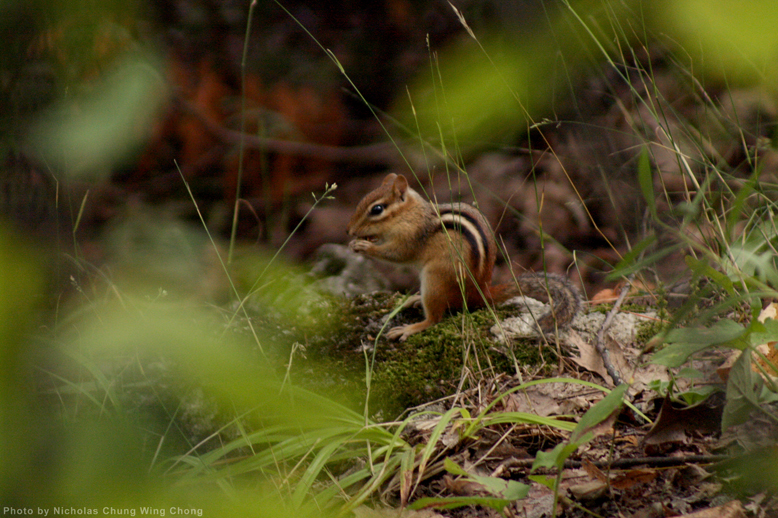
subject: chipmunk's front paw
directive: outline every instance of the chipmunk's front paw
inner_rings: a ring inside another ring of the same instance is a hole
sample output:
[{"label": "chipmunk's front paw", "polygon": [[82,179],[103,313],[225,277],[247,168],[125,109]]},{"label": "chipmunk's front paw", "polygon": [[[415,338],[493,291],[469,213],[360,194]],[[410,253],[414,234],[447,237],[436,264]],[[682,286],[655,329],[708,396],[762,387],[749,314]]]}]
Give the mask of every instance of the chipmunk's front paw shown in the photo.
[{"label": "chipmunk's front paw", "polygon": [[349,247],[353,252],[360,253],[366,253],[376,246],[371,242],[365,239],[354,239],[349,243]]}]

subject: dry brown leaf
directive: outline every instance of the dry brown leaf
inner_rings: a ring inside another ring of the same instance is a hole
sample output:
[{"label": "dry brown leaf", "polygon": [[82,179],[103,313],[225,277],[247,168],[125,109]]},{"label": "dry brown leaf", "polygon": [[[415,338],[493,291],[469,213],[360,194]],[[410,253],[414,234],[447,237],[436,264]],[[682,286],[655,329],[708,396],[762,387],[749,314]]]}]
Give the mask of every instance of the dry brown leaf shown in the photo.
[{"label": "dry brown leaf", "polygon": [[582,468],[593,478],[602,482],[606,482],[608,479],[606,474],[602,472],[599,468],[590,461],[585,458],[582,462]]},{"label": "dry brown leaf", "polygon": [[[758,356],[754,356],[754,361],[758,362],[768,373],[774,372],[774,368],[778,367],[778,349],[776,346],[777,342],[770,342],[758,345],[756,349],[768,359],[770,365]],[[715,371],[724,382],[727,382],[729,373],[732,367],[742,353],[742,351],[733,349],[726,352],[726,359]],[[778,319],[778,303],[772,302],[763,309],[757,319],[763,323],[768,319]],[[756,365],[752,365],[752,370],[761,374],[761,370]],[[771,376],[774,380],[776,376]]]},{"label": "dry brown leaf", "polygon": [[560,406],[553,396],[537,390],[531,390],[535,387],[531,387],[526,390],[510,394],[503,400],[504,404],[504,411],[509,412],[519,412],[532,413],[542,417],[546,417],[560,414]]},{"label": "dry brown leaf", "polygon": [[[599,375],[604,380],[612,386],[612,380],[605,367],[602,357],[595,348],[594,344],[588,342],[581,337],[578,333],[571,331],[568,335],[568,342],[578,348],[578,356],[571,358],[575,363],[584,368]],[[632,369],[624,354],[621,346],[606,333],[605,338],[606,343],[605,346],[608,352],[609,358],[612,364],[620,375],[625,378],[631,373]]]},{"label": "dry brown leaf", "polygon": [[688,432],[694,432],[708,434],[716,432],[721,425],[722,405],[706,401],[690,407],[678,409],[674,407],[670,399],[666,397],[659,414],[652,427],[645,436],[643,442],[646,447],[661,446],[673,443],[682,443],[686,440]]},{"label": "dry brown leaf", "polygon": [[606,288],[608,289],[603,289],[598,292],[591,297],[590,302],[592,305],[596,305],[606,303],[614,302],[618,297],[618,293],[614,289]]},{"label": "dry brown leaf", "polygon": [[778,303],[772,302],[766,306],[760,313],[758,320],[763,323],[768,319],[772,319],[774,320],[778,319]]},{"label": "dry brown leaf", "polygon": [[608,487],[608,483],[597,480],[586,482],[568,487],[568,490],[573,498],[578,501],[592,501],[597,499],[604,495]]},{"label": "dry brown leaf", "polygon": [[[657,380],[662,381],[669,381],[670,378],[669,369],[662,365],[650,364],[642,364],[633,371],[631,375],[627,374],[626,379],[632,384],[631,391],[636,392],[644,390],[649,384]],[[677,387],[683,389],[684,380],[679,380]]]},{"label": "dry brown leaf", "polygon": [[462,496],[489,496],[490,492],[484,487],[484,485],[474,481],[462,478],[455,478],[450,475],[445,475],[443,481],[446,488],[455,495]]},{"label": "dry brown leaf", "polygon": [[578,348],[578,355],[571,358],[576,364],[585,369],[595,373],[606,380],[610,379],[605,368],[602,360],[594,345],[589,343],[585,340],[577,333],[570,332],[569,343]]},{"label": "dry brown leaf", "polygon": [[413,477],[414,473],[413,470],[406,470],[402,472],[401,477],[400,493],[401,499],[401,507],[406,507],[408,503],[409,498],[411,494],[411,489],[413,482]]},{"label": "dry brown leaf", "polygon": [[[778,342],[773,341],[757,346],[757,350],[768,360],[766,361],[758,356],[754,359],[769,373],[771,373],[771,377],[775,380],[775,370],[778,365],[778,349],[776,345]],[[758,320],[763,323],[768,319],[778,320],[778,303],[772,302],[765,307],[759,315]],[[755,365],[754,367],[755,372],[761,372]]]},{"label": "dry brown leaf", "polygon": [[622,490],[631,488],[635,486],[648,483],[654,480],[658,475],[658,471],[654,469],[642,468],[644,469],[632,469],[623,473],[618,474],[612,477],[610,484],[614,489]]},{"label": "dry brown leaf", "polygon": [[511,394],[505,398],[505,411],[530,413],[544,417],[555,415],[580,414],[603,397],[601,392],[593,391],[585,386],[571,383],[555,382],[535,385]]},{"label": "dry brown leaf", "polygon": [[739,350],[733,349],[729,349],[724,352],[726,360],[716,369],[716,372],[722,381],[726,383],[728,380],[729,373],[732,367],[742,352]]},{"label": "dry brown leaf", "polygon": [[554,496],[551,490],[542,484],[531,484],[529,492],[526,498],[515,502],[514,504],[515,516],[519,516],[523,518],[544,518],[552,515]]},{"label": "dry brown leaf", "polygon": [[[775,378],[775,369],[778,368],[778,348],[777,346],[778,342],[772,341],[765,344],[761,344],[756,348],[766,359],[766,360],[756,355],[754,360],[760,364],[774,380]],[[757,372],[761,372],[755,365],[753,369]]]}]

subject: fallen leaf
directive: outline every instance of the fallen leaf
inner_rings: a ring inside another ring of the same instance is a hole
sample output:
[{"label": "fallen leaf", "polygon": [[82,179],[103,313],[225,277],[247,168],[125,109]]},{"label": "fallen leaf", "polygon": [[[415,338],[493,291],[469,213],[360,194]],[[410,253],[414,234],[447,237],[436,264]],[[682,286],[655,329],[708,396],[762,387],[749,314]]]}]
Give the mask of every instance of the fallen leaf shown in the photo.
[{"label": "fallen leaf", "polygon": [[590,299],[590,303],[593,305],[608,303],[613,302],[618,299],[618,294],[615,290],[611,289],[603,289],[598,292]]},{"label": "fallen leaf", "polygon": [[450,475],[445,475],[443,478],[444,487],[454,495],[463,496],[479,496],[488,495],[489,493],[483,485],[475,481],[462,478],[455,478]]},{"label": "fallen leaf", "polygon": [[568,490],[573,498],[578,501],[593,501],[603,496],[607,490],[608,483],[597,480],[596,480],[574,485],[569,487]]},{"label": "fallen leaf", "polygon": [[[604,380],[612,387],[613,381],[606,369],[601,355],[596,349],[595,345],[586,341],[577,333],[573,331],[568,333],[568,342],[578,348],[578,356],[571,357],[573,361],[580,366],[599,375]],[[610,335],[606,333],[605,338],[605,346],[611,363],[623,379],[629,376],[633,370],[625,356],[621,345],[613,339]]]},{"label": "fallen leaf", "polygon": [[618,474],[612,477],[610,484],[614,489],[622,490],[631,488],[635,486],[648,483],[654,480],[659,475],[656,469],[642,468],[640,469],[632,469],[623,473]]},{"label": "fallen leaf", "polygon": [[644,447],[662,446],[674,443],[681,443],[686,440],[688,431],[708,434],[716,432],[720,426],[723,407],[719,398],[709,398],[699,404],[684,408],[675,408],[669,398],[665,398],[659,414],[652,427],[645,436],[643,441]]},{"label": "fallen leaf", "polygon": [[585,386],[571,383],[555,382],[535,385],[509,395],[505,397],[503,410],[507,412],[525,412],[544,417],[555,415],[576,414],[587,409],[602,397],[602,392],[594,391]]},{"label": "fallen leaf", "polygon": [[725,361],[716,369],[716,372],[723,382],[727,383],[730,371],[732,367],[741,354],[741,351],[736,349],[729,349],[725,351],[726,357]]},{"label": "fallen leaf", "polygon": [[772,302],[766,306],[760,313],[758,317],[759,322],[764,323],[767,319],[771,319],[775,320],[778,319],[778,303]]},{"label": "fallen leaf", "polygon": [[628,489],[640,484],[648,483],[654,480],[658,475],[657,470],[645,468],[633,469],[627,471],[614,473],[609,479],[607,475],[590,461],[584,460],[582,463],[582,467],[590,476],[598,481],[609,484],[612,488],[621,490]]},{"label": "fallen leaf", "polygon": [[607,476],[595,465],[591,461],[584,459],[582,463],[582,468],[593,478],[600,481],[604,482],[608,480]]}]

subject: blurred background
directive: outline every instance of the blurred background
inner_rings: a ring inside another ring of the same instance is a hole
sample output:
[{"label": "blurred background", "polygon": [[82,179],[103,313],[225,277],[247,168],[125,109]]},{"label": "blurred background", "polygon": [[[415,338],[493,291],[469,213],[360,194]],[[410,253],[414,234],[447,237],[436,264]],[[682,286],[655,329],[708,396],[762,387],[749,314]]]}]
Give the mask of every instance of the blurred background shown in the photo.
[{"label": "blurred background", "polygon": [[[105,265],[124,243],[105,240],[106,228],[144,213],[202,226],[186,187],[187,181],[210,231],[223,238],[230,237],[236,193],[241,200],[236,228],[238,240],[275,251],[298,228],[282,253],[295,260],[307,259],[321,244],[345,242],[344,227],[356,202],[390,171],[411,175],[439,201],[476,201],[503,240],[515,267],[568,273],[577,250],[575,282],[595,290],[640,230],[643,200],[636,180],[637,159],[644,148],[659,169],[656,185],[680,197],[662,200],[668,208],[683,199],[691,175],[699,174],[707,156],[726,163],[733,174],[748,177],[758,154],[767,174],[774,170],[770,143],[774,129],[770,37],[749,24],[775,16],[769,5],[761,17],[740,16],[721,25],[735,41],[730,48],[700,28],[721,22],[731,7],[726,1],[708,7],[690,1],[645,7],[641,2],[464,1],[454,5],[441,1],[388,0],[364,5],[359,2],[254,2],[251,27],[247,2],[80,1],[49,3],[4,1],[2,26],[9,42],[1,58],[3,187],[0,209],[18,227],[49,245],[72,247],[90,264]],[[335,182],[339,187],[334,199],[302,220],[312,205],[311,194]],[[746,32],[766,41],[737,41]],[[496,278],[509,276],[503,267]]]}]

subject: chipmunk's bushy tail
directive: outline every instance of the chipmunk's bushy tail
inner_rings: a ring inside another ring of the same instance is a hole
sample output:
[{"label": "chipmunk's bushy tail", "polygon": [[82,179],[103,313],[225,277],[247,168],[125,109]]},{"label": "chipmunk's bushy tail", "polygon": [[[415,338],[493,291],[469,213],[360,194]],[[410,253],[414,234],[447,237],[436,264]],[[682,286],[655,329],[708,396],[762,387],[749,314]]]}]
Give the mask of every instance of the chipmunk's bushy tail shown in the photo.
[{"label": "chipmunk's bushy tail", "polygon": [[528,273],[516,277],[517,283],[499,285],[491,287],[490,294],[493,302],[498,303],[506,301],[514,297],[525,296],[549,303],[551,310],[541,315],[535,315],[538,326],[543,332],[554,332],[558,329],[564,329],[570,324],[581,308],[582,300],[580,293],[567,279],[560,275],[551,273]]}]

